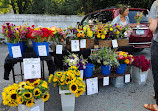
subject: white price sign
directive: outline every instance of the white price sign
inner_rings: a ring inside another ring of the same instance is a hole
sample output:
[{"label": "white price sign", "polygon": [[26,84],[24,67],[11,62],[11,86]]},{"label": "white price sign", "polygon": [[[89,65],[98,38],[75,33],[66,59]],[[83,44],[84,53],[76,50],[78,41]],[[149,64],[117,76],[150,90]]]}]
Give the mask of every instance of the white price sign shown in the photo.
[{"label": "white price sign", "polygon": [[79,44],[79,40],[71,40],[71,49],[72,53],[74,51],[80,51]]},{"label": "white price sign", "polygon": [[115,39],[116,40],[112,40],[112,44],[113,48],[117,48],[118,46],[117,40]]},{"label": "white price sign", "polygon": [[45,45],[42,45],[38,46],[39,57],[40,56],[47,56],[46,46]]},{"label": "white price sign", "polygon": [[86,39],[81,39],[80,42],[80,48],[86,48]]},{"label": "white price sign", "polygon": [[103,86],[109,85],[109,77],[104,77],[103,80]]},{"label": "white price sign", "polygon": [[93,78],[87,79],[86,78],[87,90],[87,95],[91,95],[97,93],[98,93],[98,77]]},{"label": "white price sign", "polygon": [[24,71],[24,79],[28,79],[41,78],[41,69],[40,62],[40,58],[25,58],[27,59],[23,59]]},{"label": "white price sign", "polygon": [[129,83],[130,81],[130,74],[126,74],[128,75],[125,75],[125,83]]},{"label": "white price sign", "polygon": [[62,54],[62,45],[56,45],[56,54]]},{"label": "white price sign", "polygon": [[22,57],[21,50],[20,46],[12,46],[11,48],[12,50],[13,58]]}]

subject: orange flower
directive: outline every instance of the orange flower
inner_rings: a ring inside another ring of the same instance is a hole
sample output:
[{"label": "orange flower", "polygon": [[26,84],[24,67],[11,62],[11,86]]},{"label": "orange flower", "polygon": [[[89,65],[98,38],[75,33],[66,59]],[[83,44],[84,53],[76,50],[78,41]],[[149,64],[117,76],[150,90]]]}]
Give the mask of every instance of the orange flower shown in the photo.
[{"label": "orange flower", "polygon": [[83,33],[80,35],[83,37],[86,35]]},{"label": "orange flower", "polygon": [[80,37],[80,33],[77,33],[77,37]]}]

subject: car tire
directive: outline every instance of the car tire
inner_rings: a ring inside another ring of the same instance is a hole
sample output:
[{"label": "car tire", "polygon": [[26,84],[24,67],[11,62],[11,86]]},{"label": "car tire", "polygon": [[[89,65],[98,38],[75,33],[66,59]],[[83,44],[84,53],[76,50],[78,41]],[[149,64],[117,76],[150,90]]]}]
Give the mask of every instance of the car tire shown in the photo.
[{"label": "car tire", "polygon": [[136,48],[135,47],[134,52],[140,52],[145,48]]}]

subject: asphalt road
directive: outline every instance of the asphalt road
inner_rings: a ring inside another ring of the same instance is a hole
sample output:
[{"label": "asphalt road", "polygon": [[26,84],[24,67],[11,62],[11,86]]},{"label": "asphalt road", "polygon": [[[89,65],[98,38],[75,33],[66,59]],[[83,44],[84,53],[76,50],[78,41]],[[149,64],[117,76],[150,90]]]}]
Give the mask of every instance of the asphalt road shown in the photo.
[{"label": "asphalt road", "polygon": [[[143,106],[144,103],[154,104],[155,102],[152,96],[154,94],[153,85],[153,81],[151,71],[149,71],[148,77],[146,85],[142,86],[135,83],[127,83],[124,88],[118,88],[111,86],[113,85],[108,86],[104,86],[103,87],[101,79],[99,82],[99,92],[98,94],[90,95],[84,95],[77,98],[76,99],[75,107],[75,111],[146,111]],[[50,93],[50,98],[45,104],[45,111],[61,111],[61,105],[60,96],[58,93],[58,87],[54,88],[51,83],[50,85],[49,83]],[[9,84],[13,84],[12,78],[12,74],[10,74],[10,80],[8,81],[3,79],[4,69],[4,62],[5,58],[8,53],[7,46],[5,45],[0,45],[0,94],[2,93],[4,87],[5,87]],[[2,97],[0,96],[0,111],[17,111],[17,107],[11,108],[2,104]],[[150,50],[148,47],[146,50],[145,48],[142,52],[132,53],[135,55],[145,55],[149,60],[150,58]],[[15,67],[16,71],[20,70],[19,69],[19,65],[18,63]],[[46,78],[48,78],[48,72],[46,67],[45,66],[46,70]],[[21,81],[20,78],[16,77],[17,82]]]}]

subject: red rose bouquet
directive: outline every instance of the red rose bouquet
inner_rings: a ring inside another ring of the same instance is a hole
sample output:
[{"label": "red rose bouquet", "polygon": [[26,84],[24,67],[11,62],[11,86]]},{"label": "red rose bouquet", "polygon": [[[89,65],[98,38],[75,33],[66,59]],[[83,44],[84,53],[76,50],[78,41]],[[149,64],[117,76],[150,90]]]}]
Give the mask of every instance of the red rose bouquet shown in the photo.
[{"label": "red rose bouquet", "polygon": [[139,56],[141,57],[137,56],[134,56],[134,59],[133,66],[140,68],[142,72],[145,71],[147,71],[151,66],[150,60],[147,60],[144,55]]}]

